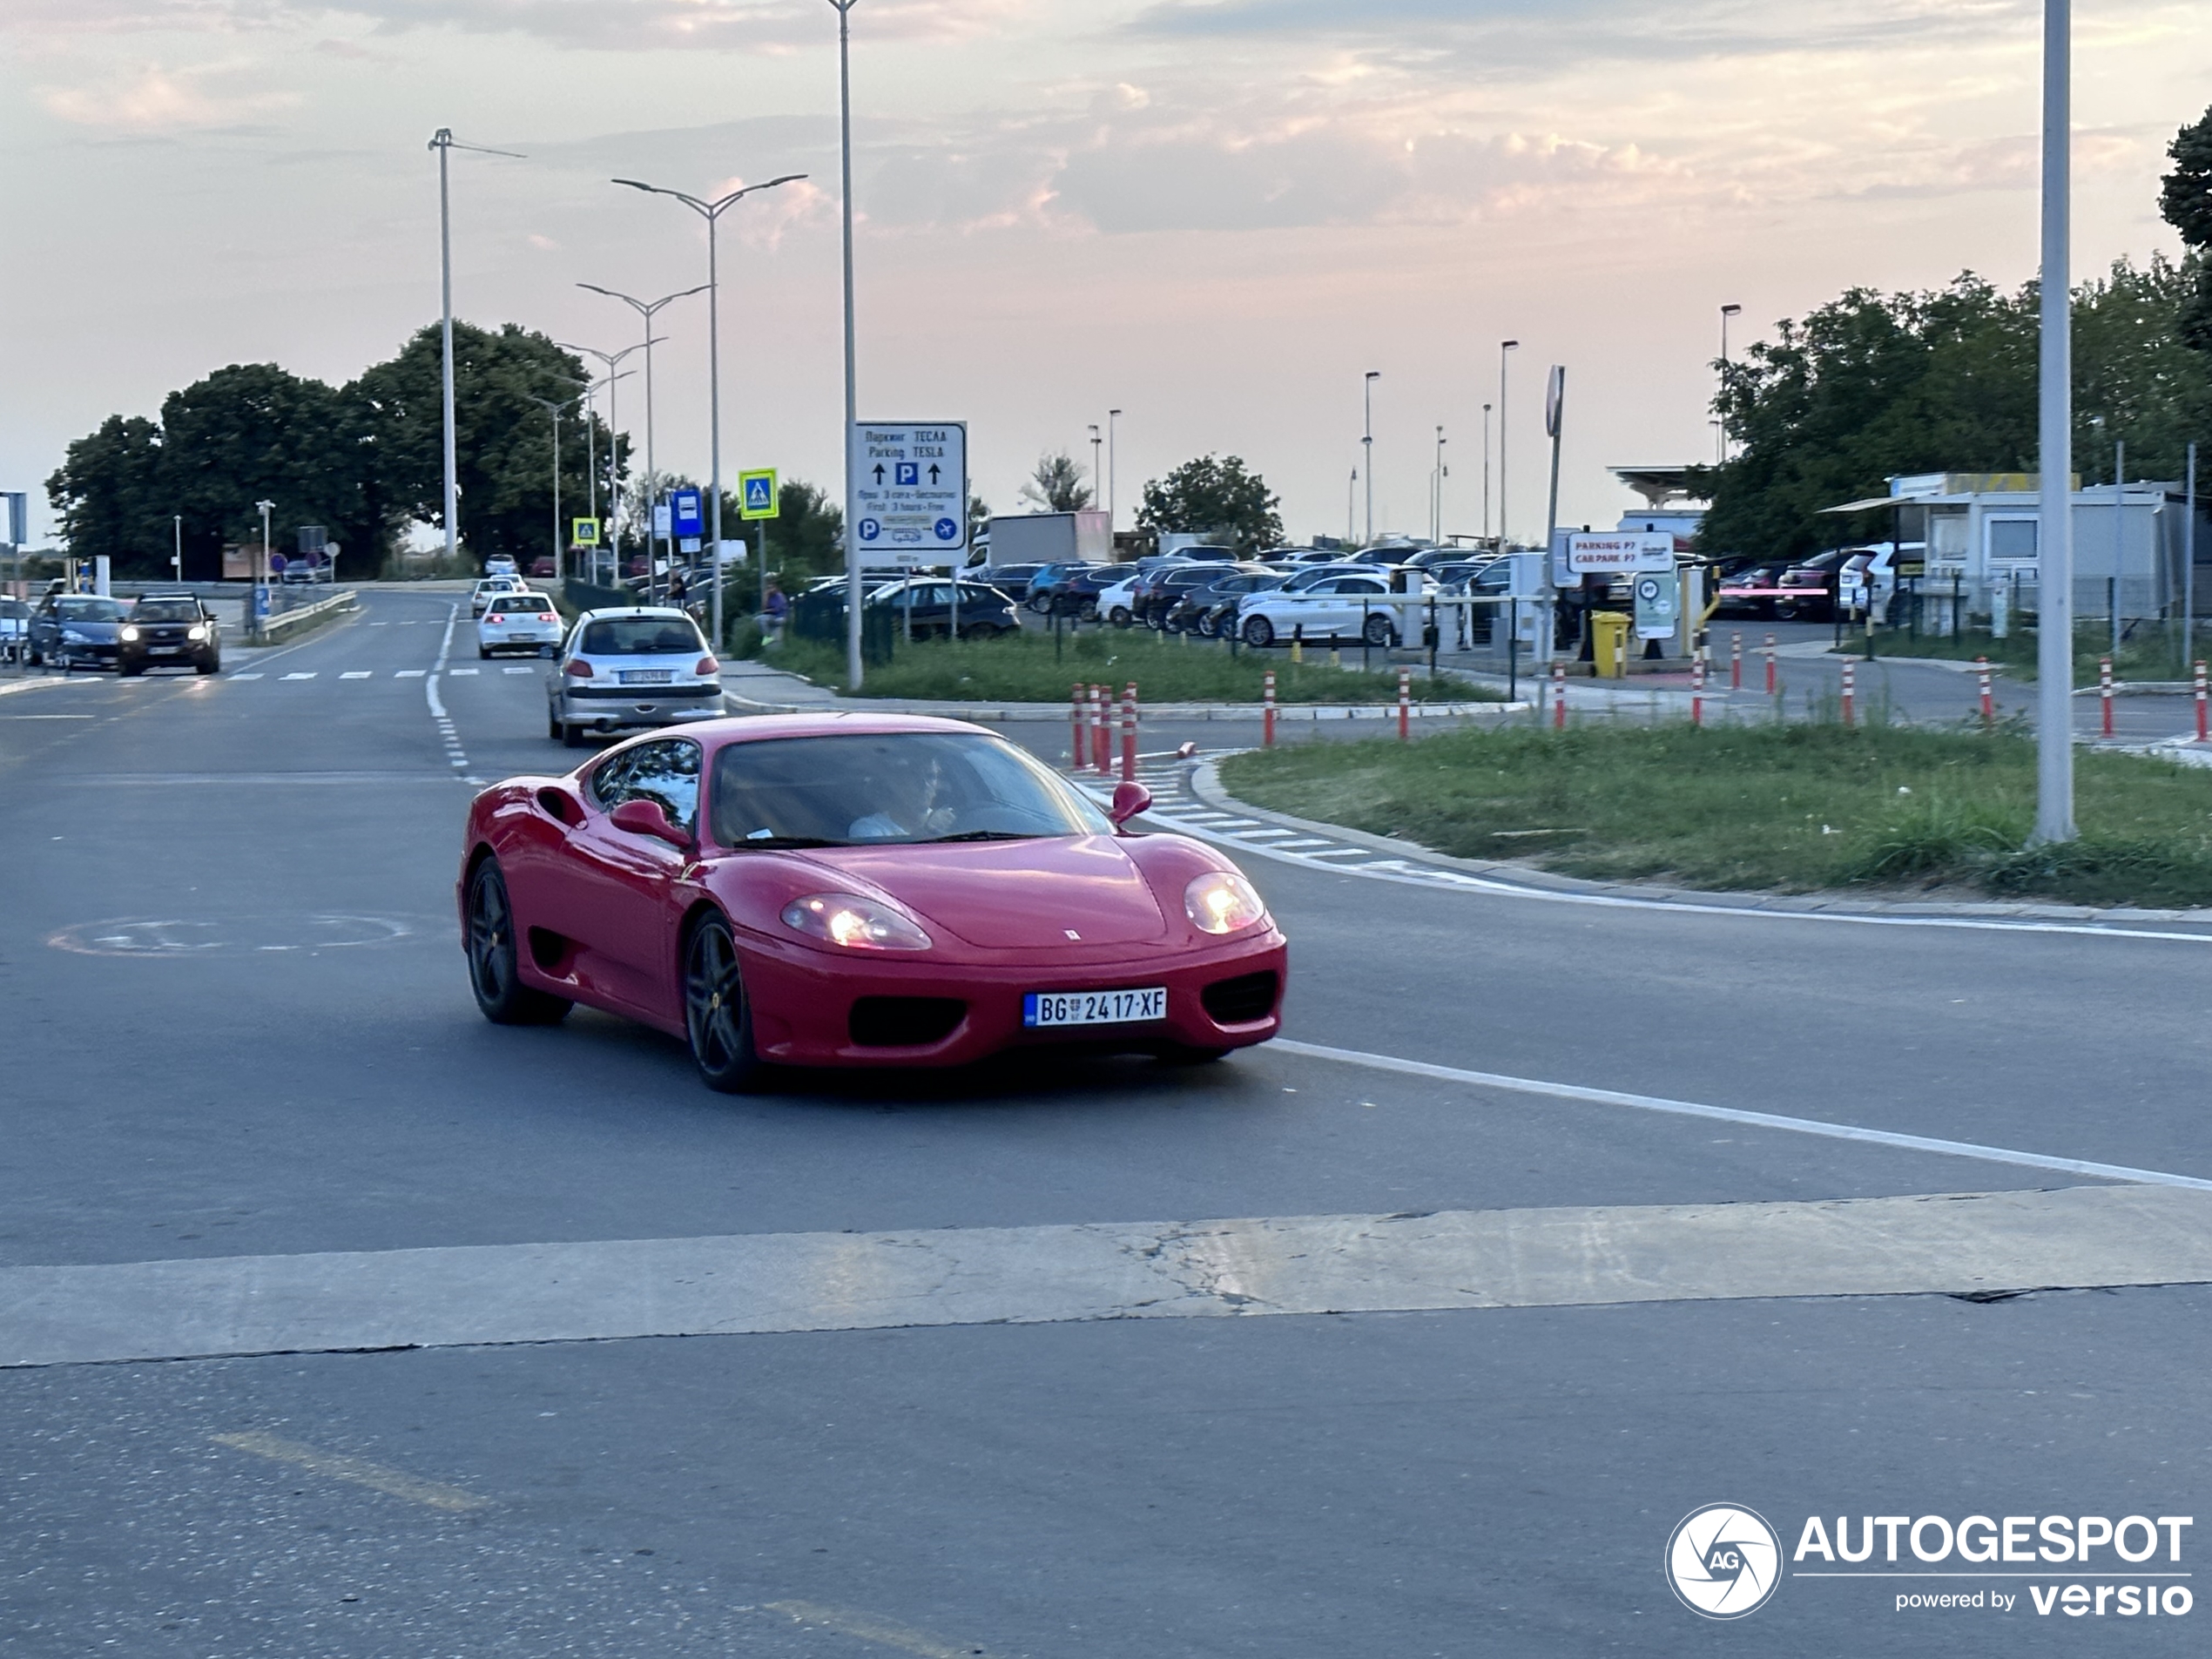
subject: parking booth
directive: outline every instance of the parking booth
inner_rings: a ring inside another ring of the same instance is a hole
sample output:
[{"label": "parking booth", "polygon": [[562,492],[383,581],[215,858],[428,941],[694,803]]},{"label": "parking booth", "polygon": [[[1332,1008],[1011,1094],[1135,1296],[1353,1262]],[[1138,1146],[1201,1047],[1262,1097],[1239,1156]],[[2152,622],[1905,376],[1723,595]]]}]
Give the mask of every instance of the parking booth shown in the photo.
[{"label": "parking booth", "polygon": [[1627,613],[1612,610],[1595,610],[1591,615],[1594,675],[1600,678],[1625,678],[1631,617]]}]

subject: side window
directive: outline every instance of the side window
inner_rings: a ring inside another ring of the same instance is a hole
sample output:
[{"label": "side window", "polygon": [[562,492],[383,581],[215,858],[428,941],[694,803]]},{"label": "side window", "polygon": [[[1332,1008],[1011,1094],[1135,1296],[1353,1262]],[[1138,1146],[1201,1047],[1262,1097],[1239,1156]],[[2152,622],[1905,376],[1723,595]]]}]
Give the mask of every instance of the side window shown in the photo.
[{"label": "side window", "polygon": [[700,745],[689,739],[668,739],[640,745],[627,752],[631,764],[624,782],[624,799],[642,799],[658,801],[673,823],[688,833],[695,825],[702,757]]},{"label": "side window", "polygon": [[630,797],[628,784],[637,750],[625,750],[608,758],[594,769],[589,779],[588,792],[594,804],[604,812],[609,812]]}]

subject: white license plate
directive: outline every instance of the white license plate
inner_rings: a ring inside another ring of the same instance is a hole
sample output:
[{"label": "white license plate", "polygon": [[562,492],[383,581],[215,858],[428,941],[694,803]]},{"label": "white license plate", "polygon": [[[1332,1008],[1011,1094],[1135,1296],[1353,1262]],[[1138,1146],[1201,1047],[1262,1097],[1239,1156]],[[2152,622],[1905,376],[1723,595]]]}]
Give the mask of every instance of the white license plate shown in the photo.
[{"label": "white license plate", "polygon": [[643,670],[639,671],[619,671],[619,683],[625,685],[661,685],[672,683],[673,670]]},{"label": "white license plate", "polygon": [[149,647],[149,654],[177,654],[180,648],[174,645],[155,645]]},{"label": "white license plate", "polygon": [[1028,1028],[1116,1024],[1161,1020],[1167,1015],[1165,987],[1133,989],[1025,994],[1022,1021]]}]

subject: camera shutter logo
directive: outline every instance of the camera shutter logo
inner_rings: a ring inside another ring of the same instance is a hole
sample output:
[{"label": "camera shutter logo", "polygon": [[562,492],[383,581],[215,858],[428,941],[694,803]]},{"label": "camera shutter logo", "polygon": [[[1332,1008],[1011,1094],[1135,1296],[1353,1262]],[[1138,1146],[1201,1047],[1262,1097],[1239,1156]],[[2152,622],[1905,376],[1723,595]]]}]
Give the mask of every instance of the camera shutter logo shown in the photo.
[{"label": "camera shutter logo", "polygon": [[1678,1523],[1668,1543],[1664,1565],[1669,1583],[1683,1604],[1700,1615],[1722,1621],[1741,1617],[1765,1604],[1778,1583],[1782,1547],[1771,1527],[1754,1511],[1735,1505],[1713,1504],[1693,1512]]}]

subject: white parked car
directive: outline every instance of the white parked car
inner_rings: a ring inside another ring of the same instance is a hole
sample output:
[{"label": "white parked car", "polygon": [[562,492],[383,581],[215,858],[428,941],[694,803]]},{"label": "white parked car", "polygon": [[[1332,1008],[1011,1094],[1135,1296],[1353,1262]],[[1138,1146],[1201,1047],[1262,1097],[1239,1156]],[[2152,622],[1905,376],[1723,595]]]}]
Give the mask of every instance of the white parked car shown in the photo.
[{"label": "white parked car", "polygon": [[488,658],[507,651],[548,656],[554,655],[562,640],[562,623],[550,600],[543,594],[525,590],[493,594],[476,625],[480,658]]},{"label": "white parked car", "polygon": [[673,607],[637,607],[589,611],[579,617],[563,648],[557,668],[548,676],[549,735],[570,746],[580,745],[587,730],[607,734],[624,728],[661,726],[720,716],[725,712],[718,663],[690,615]]},{"label": "white parked car", "polygon": [[1239,606],[1238,631],[1247,645],[1260,648],[1300,637],[1306,641],[1352,640],[1379,647],[1398,644],[1401,632],[1398,609],[1388,604],[1393,586],[1386,576],[1342,572],[1325,577],[1296,590],[1279,590],[1247,596]]},{"label": "white parked car", "polygon": [[484,568],[487,576],[499,576],[517,577],[521,574],[516,562],[511,556],[496,555],[486,558]]},{"label": "white parked car", "polygon": [[523,591],[523,583],[518,577],[509,575],[487,577],[477,583],[472,590],[470,603],[472,617],[482,617],[491,598],[497,594]]},{"label": "white parked car", "polygon": [[1132,599],[1137,576],[1134,574],[1099,591],[1096,601],[1096,616],[1101,621],[1119,627],[1129,627],[1134,619]]}]

